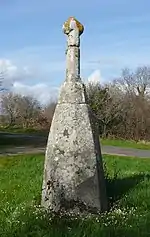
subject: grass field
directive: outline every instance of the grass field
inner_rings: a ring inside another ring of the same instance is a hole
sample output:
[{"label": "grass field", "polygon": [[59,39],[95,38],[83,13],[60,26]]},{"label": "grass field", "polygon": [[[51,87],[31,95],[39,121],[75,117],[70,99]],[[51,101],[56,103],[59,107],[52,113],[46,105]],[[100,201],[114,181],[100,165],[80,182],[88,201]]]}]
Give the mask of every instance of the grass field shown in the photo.
[{"label": "grass field", "polygon": [[148,143],[140,141],[138,142],[131,140],[121,140],[117,139],[119,140],[115,139],[100,139],[102,145],[108,145],[122,147],[126,147],[139,149],[143,149],[150,150],[150,142]]},{"label": "grass field", "polygon": [[146,159],[124,158],[120,157],[108,156],[104,157],[106,177],[107,177],[107,190],[112,209],[109,212],[99,216],[92,216],[87,218],[57,217],[53,218],[39,208],[41,191],[44,155],[36,155],[26,155],[11,157],[0,157],[0,236],[3,237],[82,237],[105,237],[114,236],[121,237],[132,236],[141,237],[150,235],[150,160]]}]

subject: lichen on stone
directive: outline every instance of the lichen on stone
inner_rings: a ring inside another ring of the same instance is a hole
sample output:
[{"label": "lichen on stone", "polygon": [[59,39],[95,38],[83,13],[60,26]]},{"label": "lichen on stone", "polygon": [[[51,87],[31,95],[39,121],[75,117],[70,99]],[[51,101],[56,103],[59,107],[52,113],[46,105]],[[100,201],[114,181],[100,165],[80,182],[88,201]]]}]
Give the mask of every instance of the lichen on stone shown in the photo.
[{"label": "lichen on stone", "polygon": [[84,30],[84,27],[76,18],[72,17],[68,17],[70,18],[66,21],[65,22],[63,25],[63,30],[65,34],[69,34],[70,32],[76,28],[79,30],[79,35],[80,35],[82,34]]},{"label": "lichen on stone", "polygon": [[[91,213],[93,210],[102,211],[107,210],[107,202],[103,171],[102,168],[102,162],[100,150],[99,138],[94,131],[93,124],[89,111],[89,107],[87,101],[85,86],[80,77],[80,36],[84,29],[82,24],[73,17],[71,17],[64,23],[63,27],[64,33],[67,34],[67,54],[66,59],[67,63],[66,70],[66,79],[60,90],[58,101],[53,118],[47,144],[45,159],[43,187],[42,188],[42,200],[41,202],[42,206],[57,213],[63,210],[69,213],[69,212],[76,213],[77,211],[82,212],[89,210]],[[97,157],[101,157],[98,164]]]}]

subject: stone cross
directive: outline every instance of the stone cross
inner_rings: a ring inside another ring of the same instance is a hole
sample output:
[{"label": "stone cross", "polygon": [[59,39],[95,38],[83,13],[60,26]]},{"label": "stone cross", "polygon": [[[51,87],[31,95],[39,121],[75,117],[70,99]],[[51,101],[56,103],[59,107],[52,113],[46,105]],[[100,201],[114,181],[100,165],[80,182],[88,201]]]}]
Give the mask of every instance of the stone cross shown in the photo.
[{"label": "stone cross", "polygon": [[69,81],[71,80],[75,82],[75,81],[80,80],[80,36],[83,32],[84,28],[83,27],[75,18],[71,17],[64,23],[63,28],[64,33],[67,35],[67,52],[66,50],[67,58],[66,76],[66,80]]},{"label": "stone cross", "polygon": [[94,122],[90,113],[88,105],[86,101],[86,94],[85,87],[80,78],[80,35],[84,32],[84,27],[74,17],[70,17],[63,25],[63,31],[67,36],[66,65],[66,79],[61,87],[57,105],[55,111],[52,122],[48,139],[45,160],[41,204],[46,208],[56,212],[61,211],[70,212],[77,212],[88,211],[92,212],[99,211],[103,211],[107,210],[107,200],[105,186],[103,167],[99,142],[99,138],[94,127]]}]

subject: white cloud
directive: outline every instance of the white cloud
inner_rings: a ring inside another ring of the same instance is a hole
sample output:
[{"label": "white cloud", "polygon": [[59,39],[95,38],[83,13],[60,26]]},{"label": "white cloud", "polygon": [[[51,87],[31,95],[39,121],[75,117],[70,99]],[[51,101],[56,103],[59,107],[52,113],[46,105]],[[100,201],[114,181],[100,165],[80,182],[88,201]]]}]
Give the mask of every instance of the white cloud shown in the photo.
[{"label": "white cloud", "polygon": [[[27,66],[19,66],[14,64],[11,60],[7,59],[0,59],[0,72],[2,72],[3,78],[3,87],[4,87],[15,93],[25,96],[32,96],[36,99],[42,104],[44,105],[48,103],[49,101],[54,100],[57,98],[58,90],[58,88],[49,86],[45,83],[38,83],[38,82],[32,85],[27,84],[32,80],[32,84],[34,79],[36,79],[37,73],[35,69],[33,70]],[[42,74],[42,70],[40,75],[40,71],[38,75],[42,78],[44,74]],[[44,72],[48,75],[50,73],[46,72]],[[39,71],[38,68],[37,67],[37,71]]]},{"label": "white cloud", "polygon": [[[4,72],[4,86],[10,90],[11,91],[18,94],[26,96],[32,96],[36,99],[42,104],[44,105],[48,103],[52,100],[53,100],[57,99],[59,88],[55,86],[50,86],[48,82],[47,84],[47,78],[52,74],[49,70],[49,65],[48,63],[43,65],[43,67],[39,65],[34,68],[32,67],[15,64],[10,60],[8,59],[0,59],[0,71]],[[93,73],[89,76],[85,82],[86,83],[90,82],[95,83],[99,82],[104,84],[105,80],[101,75],[101,71],[97,69],[98,70],[93,70]],[[53,61],[52,68],[53,70],[57,69],[59,73],[60,68],[64,72],[63,67],[65,67],[62,62],[61,64],[59,61],[57,66]],[[42,80],[42,83],[41,83],[37,80]],[[45,78],[45,81],[42,79]]]},{"label": "white cloud", "polygon": [[12,84],[13,79],[17,72],[17,67],[10,62],[10,60],[4,59],[0,59],[0,69],[1,77],[3,78],[3,82],[4,86],[8,87],[9,86]]},{"label": "white cloud", "polygon": [[31,86],[18,82],[16,82],[13,84],[12,91],[15,93],[19,94],[23,96],[31,96],[38,100],[42,105],[46,105],[47,104],[51,101],[55,100],[57,97],[59,89],[58,87],[51,87],[45,84],[41,84],[39,83]]},{"label": "white cloud", "polygon": [[9,70],[8,71],[9,74],[11,72],[12,73],[16,72],[17,68],[17,67],[10,62],[10,60],[6,59],[0,59],[0,69],[3,71]]},{"label": "white cloud", "polygon": [[[57,87],[51,87],[44,83],[38,83],[34,85],[29,86],[31,85],[24,84],[20,82],[16,82],[13,84],[12,91],[15,93],[20,94],[26,96],[33,96],[36,100],[37,98],[39,102],[44,105],[48,103],[53,100],[57,99],[59,91],[59,88]],[[95,70],[88,78],[86,82],[84,83],[90,83],[88,82],[96,83],[98,82],[103,83],[106,81],[102,78],[100,70]]]},{"label": "white cloud", "polygon": [[103,80],[101,76],[101,74],[100,70],[95,70],[88,78],[88,82],[92,83],[96,83],[104,81]]},{"label": "white cloud", "polygon": [[18,67],[14,64],[13,63],[13,62],[8,59],[0,59],[0,72],[3,79],[3,86],[7,88],[10,88],[13,84],[14,82],[19,80],[23,80],[30,76],[31,73],[30,72],[27,66],[19,67]]}]

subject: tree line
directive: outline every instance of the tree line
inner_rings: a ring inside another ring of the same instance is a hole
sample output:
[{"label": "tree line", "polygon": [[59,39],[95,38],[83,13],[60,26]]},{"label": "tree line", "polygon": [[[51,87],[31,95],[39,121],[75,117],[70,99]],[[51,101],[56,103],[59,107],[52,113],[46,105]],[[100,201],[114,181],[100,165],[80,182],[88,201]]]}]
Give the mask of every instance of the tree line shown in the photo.
[{"label": "tree line", "polygon": [[56,102],[51,102],[47,105],[45,107],[41,106],[39,102],[37,100],[30,96],[22,96],[17,94],[11,93],[4,93],[1,97],[1,105],[0,126],[3,127],[14,127],[26,129],[33,128],[39,130],[45,130],[49,129],[51,123],[55,108],[56,104]]},{"label": "tree line", "polygon": [[[88,102],[92,112],[96,118],[97,123],[101,137],[112,137],[124,139],[143,140],[150,140],[150,66],[143,66],[137,68],[133,71],[127,68],[123,69],[119,78],[116,78],[110,82],[102,85],[101,82],[97,83],[87,83],[86,88]],[[28,96],[23,96],[10,93],[4,93],[1,97],[1,107],[3,112],[0,117],[0,122],[1,126],[16,126],[24,128],[33,128],[49,130],[53,115],[56,106],[56,102],[51,102],[43,108],[38,101]]]},{"label": "tree line", "polygon": [[94,85],[90,84],[87,88],[88,97],[90,106],[94,114],[96,114],[98,122],[100,135],[104,137],[112,137],[124,139],[143,140],[150,140],[150,67],[146,66],[136,68],[133,72],[127,68],[122,70],[121,76],[110,83],[103,85],[103,86],[99,83]]}]

